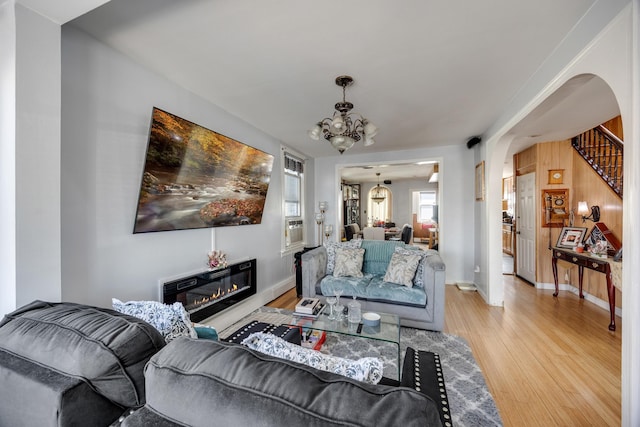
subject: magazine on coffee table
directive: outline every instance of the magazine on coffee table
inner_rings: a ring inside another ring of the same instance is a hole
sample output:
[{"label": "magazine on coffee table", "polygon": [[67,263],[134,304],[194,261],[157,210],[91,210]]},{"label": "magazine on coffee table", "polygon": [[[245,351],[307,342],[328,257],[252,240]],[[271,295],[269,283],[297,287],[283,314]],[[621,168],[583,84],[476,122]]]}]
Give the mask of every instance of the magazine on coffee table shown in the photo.
[{"label": "magazine on coffee table", "polygon": [[312,311],[308,312],[302,312],[298,311],[298,307],[296,305],[296,311],[292,314],[297,317],[301,317],[315,319],[321,314],[325,308],[326,305],[318,300],[318,301],[314,306]]},{"label": "magazine on coffee table", "polygon": [[297,303],[295,308],[295,312],[300,313],[313,314],[316,307],[321,301],[317,298],[303,298]]}]

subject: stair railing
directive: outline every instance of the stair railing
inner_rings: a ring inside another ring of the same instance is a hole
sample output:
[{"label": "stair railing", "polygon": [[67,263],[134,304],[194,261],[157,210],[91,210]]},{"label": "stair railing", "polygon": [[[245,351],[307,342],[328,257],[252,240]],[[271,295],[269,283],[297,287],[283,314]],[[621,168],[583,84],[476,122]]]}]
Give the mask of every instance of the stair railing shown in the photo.
[{"label": "stair railing", "polygon": [[617,194],[622,198],[623,190],[623,142],[604,126],[600,125],[582,134],[572,138],[572,145],[578,152],[612,189]]}]

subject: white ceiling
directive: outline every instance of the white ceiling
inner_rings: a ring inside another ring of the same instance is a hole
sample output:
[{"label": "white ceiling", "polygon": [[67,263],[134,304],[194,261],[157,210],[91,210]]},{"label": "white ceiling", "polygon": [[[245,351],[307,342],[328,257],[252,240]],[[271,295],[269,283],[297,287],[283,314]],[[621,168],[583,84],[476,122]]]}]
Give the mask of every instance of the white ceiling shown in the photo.
[{"label": "white ceiling", "polygon": [[[366,148],[359,143],[345,154],[388,151],[465,143],[472,136],[484,134],[528,80],[596,0],[477,1],[423,0],[329,0],[313,3],[296,0],[180,0],[113,0],[70,22],[151,69],[208,100],[310,157],[337,155],[328,142],[309,140],[306,131],[317,121],[332,114],[334,104],[342,98],[341,88],[333,83],[336,76],[346,74],[353,76],[356,82],[347,90],[347,100],[355,103],[355,109],[379,127],[375,145]],[[547,138],[568,137],[567,131],[590,128],[618,114],[614,101],[594,109],[585,105],[584,97],[611,97],[609,88],[594,79],[575,82],[512,130],[520,147]],[[44,7],[81,1],[21,0]],[[91,0],[87,4],[98,5],[104,0]]]},{"label": "white ceiling", "polygon": [[18,0],[17,2],[30,9],[34,10],[61,25],[75,18],[108,2],[110,0]]}]

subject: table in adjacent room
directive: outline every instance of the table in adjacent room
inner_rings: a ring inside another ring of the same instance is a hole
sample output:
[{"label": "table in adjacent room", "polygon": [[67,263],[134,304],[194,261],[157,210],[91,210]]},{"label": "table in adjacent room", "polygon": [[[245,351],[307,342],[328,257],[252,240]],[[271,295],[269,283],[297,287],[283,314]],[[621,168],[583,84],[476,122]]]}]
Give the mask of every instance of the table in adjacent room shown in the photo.
[{"label": "table in adjacent room", "polygon": [[615,287],[613,283],[610,263],[615,262],[611,259],[594,256],[587,252],[579,253],[569,249],[553,247],[552,252],[553,256],[552,261],[552,267],[554,279],[555,291],[553,295],[555,298],[558,294],[558,281],[557,262],[559,259],[576,265],[578,266],[579,284],[579,297],[584,299],[583,290],[583,273],[585,267],[592,270],[605,274],[610,312],[610,319],[609,330],[616,331],[615,318]]}]

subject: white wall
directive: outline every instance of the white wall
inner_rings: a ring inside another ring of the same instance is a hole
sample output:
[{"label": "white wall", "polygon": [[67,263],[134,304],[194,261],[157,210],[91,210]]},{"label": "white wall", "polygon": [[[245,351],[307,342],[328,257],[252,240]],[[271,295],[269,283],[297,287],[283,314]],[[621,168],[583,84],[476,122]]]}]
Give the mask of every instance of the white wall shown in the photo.
[{"label": "white wall", "polygon": [[5,313],[35,299],[59,300],[61,294],[60,203],[60,26],[14,2],[4,2],[0,8],[1,69],[0,86],[2,97],[0,114],[2,171],[0,175],[0,224],[0,277],[2,297],[1,312]]},{"label": "white wall", "polygon": [[5,2],[0,5],[0,94],[0,159],[0,296],[0,316],[16,309],[16,267],[15,260],[16,236],[15,223],[16,219],[15,200],[15,151],[16,141],[15,137],[16,97],[16,25],[15,8],[13,2]]},{"label": "white wall", "polygon": [[446,282],[452,284],[458,281],[473,281],[473,261],[474,257],[472,240],[474,233],[474,221],[472,215],[474,207],[474,175],[473,150],[468,150],[462,141],[460,145],[439,147],[384,153],[384,155],[377,153],[354,155],[347,154],[315,159],[315,191],[316,201],[326,200],[330,202],[327,223],[340,224],[335,206],[342,206],[337,196],[339,187],[339,165],[352,164],[366,164],[370,165],[396,163],[410,161],[437,160],[440,164],[440,180],[439,187],[441,204],[439,212],[440,220],[440,253],[447,267]]},{"label": "white wall", "polygon": [[[62,230],[62,299],[108,307],[112,297],[123,299],[158,299],[158,279],[203,269],[213,240],[215,248],[226,252],[230,261],[257,257],[258,279],[258,293],[263,292],[290,279],[293,273],[293,256],[280,257],[281,188],[279,142],[204,100],[144,68],[123,55],[72,27],[64,26],[62,33]],[[132,233],[153,105],[272,154],[276,158],[261,225],[256,225],[138,234]]]}]

